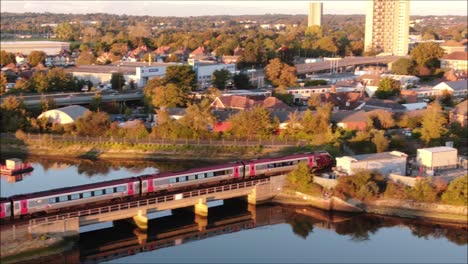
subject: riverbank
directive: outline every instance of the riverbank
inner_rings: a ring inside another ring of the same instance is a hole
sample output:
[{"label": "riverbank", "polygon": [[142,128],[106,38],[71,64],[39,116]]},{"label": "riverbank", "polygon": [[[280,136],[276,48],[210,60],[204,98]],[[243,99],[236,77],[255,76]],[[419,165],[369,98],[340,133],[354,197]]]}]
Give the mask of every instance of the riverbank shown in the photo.
[{"label": "riverbank", "polygon": [[276,196],[272,201],[276,203],[290,205],[306,205],[328,211],[362,213],[368,213],[387,216],[393,216],[405,218],[422,219],[440,222],[454,223],[468,225],[468,206],[458,206],[430,203],[423,203],[401,200],[397,200],[381,199],[369,202],[363,202],[352,200],[345,201],[337,197],[327,197],[313,196],[290,190],[286,188],[283,192]]}]

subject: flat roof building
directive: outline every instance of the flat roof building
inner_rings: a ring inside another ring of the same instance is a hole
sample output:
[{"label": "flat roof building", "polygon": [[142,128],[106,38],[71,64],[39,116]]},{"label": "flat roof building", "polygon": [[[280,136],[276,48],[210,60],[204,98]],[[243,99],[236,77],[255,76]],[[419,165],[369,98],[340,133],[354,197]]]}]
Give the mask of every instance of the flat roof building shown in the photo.
[{"label": "flat roof building", "polygon": [[395,173],[401,175],[406,175],[407,154],[397,151],[390,152],[386,152],[360,155],[339,157],[335,159],[337,163],[336,166],[338,171],[343,172],[349,175],[355,174],[358,170],[362,169],[366,170],[377,171],[383,174],[383,175],[387,175],[391,173]]},{"label": "flat roof building", "polygon": [[63,51],[70,51],[70,43],[66,42],[46,41],[9,41],[7,42],[0,42],[1,49],[11,53],[21,53],[27,55],[33,51],[36,50],[40,51],[44,51],[47,55],[55,55],[60,53]]},{"label": "flat roof building", "polygon": [[418,149],[417,152],[417,163],[424,168],[432,170],[437,169],[457,168],[458,158],[458,153],[457,149],[450,147],[444,146],[437,147]]}]

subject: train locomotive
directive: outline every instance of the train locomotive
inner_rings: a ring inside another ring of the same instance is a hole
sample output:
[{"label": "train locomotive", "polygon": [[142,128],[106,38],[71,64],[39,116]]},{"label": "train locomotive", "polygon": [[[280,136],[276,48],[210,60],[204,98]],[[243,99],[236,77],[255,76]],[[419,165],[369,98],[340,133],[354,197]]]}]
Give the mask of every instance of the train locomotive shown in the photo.
[{"label": "train locomotive", "polygon": [[315,153],[296,154],[278,158],[261,159],[223,164],[177,172],[170,172],[146,175],[83,185],[56,189],[27,194],[16,195],[6,198],[0,198],[0,219],[17,218],[39,214],[44,214],[78,206],[85,206],[96,203],[110,201],[117,199],[121,200],[139,196],[152,195],[208,186],[229,182],[282,174],[293,170],[299,162],[306,162],[311,169],[320,170],[333,167],[334,159],[326,152],[317,152]]}]

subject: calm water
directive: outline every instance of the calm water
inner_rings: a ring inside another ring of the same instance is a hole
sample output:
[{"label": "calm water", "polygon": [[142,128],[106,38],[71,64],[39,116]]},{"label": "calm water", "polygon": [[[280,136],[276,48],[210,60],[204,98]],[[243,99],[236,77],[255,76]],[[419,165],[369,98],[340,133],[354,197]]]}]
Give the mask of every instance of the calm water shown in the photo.
[{"label": "calm water", "polygon": [[[208,218],[200,223],[190,211],[182,210],[164,212],[149,220],[149,228],[145,233],[124,221],[119,221],[80,228],[80,240],[74,248],[62,254],[39,258],[37,263],[44,263],[52,260],[61,262],[110,263],[467,263],[467,228],[436,224],[422,221],[365,215],[351,215],[333,214],[310,208],[298,208],[275,205],[249,206],[244,201],[234,199],[210,207]],[[9,183],[5,177],[1,177],[1,196],[7,196],[24,192],[29,192],[151,173],[157,168],[163,171],[185,169],[198,165],[198,162],[94,162],[83,160],[59,160],[31,159],[35,169],[30,175],[15,183]]]}]

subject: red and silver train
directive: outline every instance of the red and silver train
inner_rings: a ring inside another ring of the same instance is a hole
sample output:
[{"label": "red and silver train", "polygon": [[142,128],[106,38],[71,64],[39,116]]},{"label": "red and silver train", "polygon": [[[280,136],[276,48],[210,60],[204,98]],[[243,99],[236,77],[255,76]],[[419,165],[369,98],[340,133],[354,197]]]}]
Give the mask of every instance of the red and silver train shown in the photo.
[{"label": "red and silver train", "polygon": [[18,218],[23,216],[53,212],[66,208],[78,206],[85,206],[90,204],[118,199],[125,199],[130,197],[161,193],[212,185],[226,182],[285,173],[293,170],[299,162],[306,162],[310,168],[320,170],[330,168],[334,165],[334,159],[326,152],[318,152],[314,153],[298,154],[278,158],[262,159],[218,165],[178,172],[161,173],[128,178],[50,190],[27,194],[15,195],[8,198],[0,198],[0,219],[11,218]]}]

